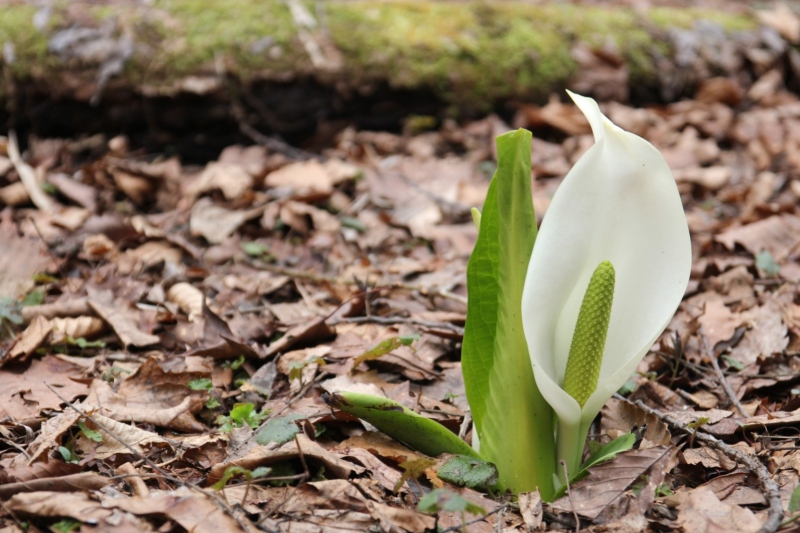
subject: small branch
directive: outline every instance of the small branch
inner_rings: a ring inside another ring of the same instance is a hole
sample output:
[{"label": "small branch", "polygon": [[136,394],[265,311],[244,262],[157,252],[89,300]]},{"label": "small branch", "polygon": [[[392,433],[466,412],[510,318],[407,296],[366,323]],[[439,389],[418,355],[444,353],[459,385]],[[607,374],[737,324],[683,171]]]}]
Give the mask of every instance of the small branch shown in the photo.
[{"label": "small branch", "polygon": [[721,452],[731,459],[744,466],[757,476],[764,492],[769,505],[768,518],[761,528],[759,533],[773,533],[778,530],[784,517],[779,488],[776,482],[772,480],[766,467],[754,457],[742,451],[724,443],[711,435],[687,427],[668,415],[647,406],[640,399],[633,404],[665,423],[672,429],[688,435],[693,439]]},{"label": "small branch", "polygon": [[569,499],[575,521],[575,529],[576,533],[579,533],[580,529],[580,519],[576,509],[572,498],[570,485],[569,480],[569,475],[567,467],[565,462],[563,459],[559,461],[563,468],[567,490],[568,499]]},{"label": "small branch", "polygon": [[431,329],[435,329],[448,331],[460,336],[464,335],[464,329],[458,326],[444,322],[427,321],[404,317],[392,317],[368,316],[366,317],[355,317],[343,318],[332,325],[343,322],[348,323],[371,323],[388,325],[403,324],[413,325]]},{"label": "small branch", "polygon": [[719,382],[729,399],[731,404],[735,407],[742,417],[746,418],[750,416],[746,411],[731,387],[728,381],[725,377],[718,363],[717,355],[711,347],[709,342],[701,327],[700,334],[704,353],[710,360],[717,376]]},{"label": "small branch", "polygon": [[7,149],[9,157],[16,170],[23,185],[31,200],[40,211],[49,212],[53,210],[53,203],[47,195],[42,190],[37,179],[35,170],[28,164],[22,160],[18,147],[17,138],[14,130],[10,130],[8,136],[8,142]]}]

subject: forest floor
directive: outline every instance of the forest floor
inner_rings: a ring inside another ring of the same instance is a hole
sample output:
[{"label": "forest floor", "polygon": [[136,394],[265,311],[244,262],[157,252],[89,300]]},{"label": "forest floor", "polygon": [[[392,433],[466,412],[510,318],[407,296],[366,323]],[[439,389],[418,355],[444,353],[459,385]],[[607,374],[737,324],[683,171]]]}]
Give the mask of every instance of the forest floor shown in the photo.
[{"label": "forest floor", "polygon": [[[753,46],[694,48],[698,82],[687,99],[633,106],[627,64],[600,47],[571,50],[584,62],[569,87],[596,95],[611,121],[649,140],[663,153],[678,183],[692,237],[693,267],[689,289],[671,324],[619,394],[605,405],[592,434],[601,443],[646,424],[641,443],[572,485],[568,495],[548,505],[531,492],[516,499],[442,481],[438,474],[444,460],[433,461],[326,405],[323,393],[347,389],[386,396],[470,438],[459,352],[466,312],[465,266],[477,236],[469,208],[482,205],[495,165],[494,138],[515,127],[533,130],[533,201],[540,221],[560,181],[593,140],[584,118],[559,90],[537,104],[518,99],[498,113],[475,118],[408,115],[391,131],[368,130],[355,122],[320,123],[301,148],[258,130],[264,115],[252,99],[241,102],[246,113],[231,114],[239,140],[206,157],[183,157],[177,129],[153,144],[105,131],[72,136],[8,135],[0,139],[0,344],[0,531],[227,531],[312,532],[339,531],[493,531],[576,530],[575,518],[592,531],[769,531],[794,529],[800,508],[800,101],[795,91],[800,18],[778,6],[766,11]],[[420,500],[435,487],[447,490],[436,505],[420,508]],[[731,74],[706,68],[728,61]]]}]

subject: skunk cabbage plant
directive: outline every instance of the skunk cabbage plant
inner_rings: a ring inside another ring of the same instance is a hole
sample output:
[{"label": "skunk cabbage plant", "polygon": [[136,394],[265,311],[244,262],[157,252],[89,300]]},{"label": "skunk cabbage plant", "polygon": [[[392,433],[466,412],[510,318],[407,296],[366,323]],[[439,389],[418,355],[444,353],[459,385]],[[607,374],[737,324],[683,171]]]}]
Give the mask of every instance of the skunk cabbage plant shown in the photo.
[{"label": "skunk cabbage plant", "polygon": [[691,269],[691,242],[683,207],[672,173],[660,153],[647,141],[614,125],[601,113],[595,100],[569,93],[589,121],[596,143],[583,155],[561,183],[546,212],[529,264],[522,299],[522,320],[537,387],[557,414],[557,458],[564,460],[570,473],[577,473],[589,426],[607,400],[621,387],[669,323],[685,292]]},{"label": "skunk cabbage plant", "polygon": [[[621,387],[668,324],[680,302],[689,279],[691,250],[688,227],[674,179],[664,159],[649,142],[614,125],[602,114],[594,100],[569,93],[590,123],[596,143],[582,156],[560,185],[545,215],[538,235],[531,194],[531,133],[520,129],[497,138],[498,164],[481,213],[472,212],[479,234],[467,268],[468,309],[462,351],[462,369],[473,422],[473,449],[467,449],[443,427],[382,398],[344,393],[330,395],[328,403],[370,422],[397,439],[426,452],[475,455],[498,466],[498,487],[515,493],[537,489],[547,502],[557,495],[556,485],[565,482],[564,466],[570,478],[582,475],[581,461],[589,426],[606,401]],[[629,434],[589,457],[583,468],[612,457],[634,442]]]}]

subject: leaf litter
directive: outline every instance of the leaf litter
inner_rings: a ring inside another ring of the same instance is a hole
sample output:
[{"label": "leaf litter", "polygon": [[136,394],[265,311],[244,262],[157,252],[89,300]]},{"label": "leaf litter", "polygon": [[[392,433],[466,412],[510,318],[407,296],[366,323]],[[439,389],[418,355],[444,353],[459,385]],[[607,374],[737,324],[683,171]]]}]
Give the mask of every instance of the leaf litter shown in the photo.
[{"label": "leaf litter", "polygon": [[[403,532],[466,527],[471,531],[532,531],[544,524],[554,530],[594,525],[606,531],[754,531],[798,519],[800,376],[800,103],[778,56],[759,56],[756,79],[713,78],[701,84],[694,99],[640,109],[612,101],[601,105],[613,121],[655,143],[675,170],[692,234],[694,262],[691,284],[677,315],[621,393],[607,404],[592,432],[603,445],[632,430],[638,436],[635,448],[594,466],[552,505],[529,493],[512,502],[507,496],[482,492],[492,479],[492,469],[466,458],[434,461],[325,404],[321,393],[347,390],[382,395],[469,438],[469,422],[459,364],[460,334],[465,318],[465,265],[476,235],[467,209],[482,202],[493,164],[493,138],[511,127],[495,116],[414,134],[345,130],[323,154],[301,163],[259,146],[230,146],[205,166],[182,164],[178,159],[129,151],[126,138],[109,139],[107,149],[68,154],[62,142],[31,142],[27,153],[17,154],[14,142],[0,142],[1,239],[5,245],[0,278],[0,470],[1,526],[15,532],[20,519],[45,528],[65,519],[109,529],[219,531],[320,531],[333,527]],[[511,124],[534,130],[534,203],[541,218],[561,178],[592,140],[575,109],[556,94],[547,105],[518,104]],[[584,71],[575,86],[601,87],[607,99],[628,100],[612,50],[574,49]],[[762,19],[789,41],[798,41],[799,18],[778,10]],[[29,181],[41,177],[54,188],[48,196],[28,194]]]}]

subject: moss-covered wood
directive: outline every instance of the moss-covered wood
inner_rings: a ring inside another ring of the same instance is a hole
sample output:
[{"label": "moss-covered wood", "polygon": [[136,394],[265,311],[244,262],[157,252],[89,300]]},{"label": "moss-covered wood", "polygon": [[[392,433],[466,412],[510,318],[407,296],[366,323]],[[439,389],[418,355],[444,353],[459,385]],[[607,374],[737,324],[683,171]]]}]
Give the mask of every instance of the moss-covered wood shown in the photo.
[{"label": "moss-covered wood", "polygon": [[[13,52],[13,64],[3,63],[5,94],[9,83],[30,80],[81,95],[92,93],[79,87],[96,79],[105,59],[82,48],[80,42],[55,48],[53,37],[66,28],[99,28],[110,45],[127,39],[133,42],[133,53],[125,58],[123,71],[112,78],[111,83],[153,94],[187,86],[186,79],[213,77],[222,70],[245,82],[256,80],[283,80],[312,75],[323,83],[360,90],[381,82],[398,89],[429,89],[445,101],[478,109],[507,98],[540,98],[565,85],[577,67],[570,51],[577,40],[598,46],[612,39],[630,68],[630,78],[644,84],[654,78],[653,54],[670,55],[670,46],[664,38],[668,27],[689,27],[698,19],[715,20],[726,32],[747,31],[757,27],[753,16],[692,9],[653,8],[643,14],[624,7],[592,7],[563,4],[537,5],[512,1],[445,2],[441,1],[379,0],[306,2],[318,26],[301,31],[285,2],[240,0],[213,2],[201,0],[159,0],[151,6],[109,5],[56,2],[42,29],[33,26],[37,8],[25,2],[5,4],[0,0],[0,43]],[[313,63],[301,34],[318,46],[323,62]]]}]

